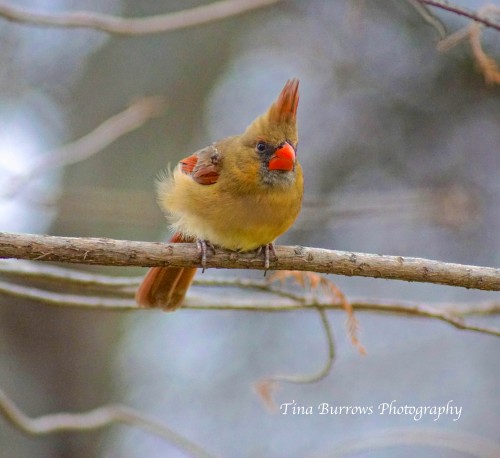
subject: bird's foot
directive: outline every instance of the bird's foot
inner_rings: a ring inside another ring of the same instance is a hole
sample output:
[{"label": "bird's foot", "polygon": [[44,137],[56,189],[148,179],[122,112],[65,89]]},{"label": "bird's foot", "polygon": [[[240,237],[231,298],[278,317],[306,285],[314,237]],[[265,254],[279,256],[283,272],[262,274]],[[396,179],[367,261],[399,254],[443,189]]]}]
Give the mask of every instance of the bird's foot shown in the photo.
[{"label": "bird's foot", "polygon": [[196,243],[201,256],[201,260],[202,272],[203,274],[206,268],[207,254],[208,248],[209,250],[210,248],[215,255],[215,249],[213,245],[213,244],[206,240],[204,240],[198,239]]},{"label": "bird's foot", "polygon": [[260,256],[263,252],[264,254],[264,265],[265,269],[264,276],[266,275],[268,270],[269,270],[270,264],[270,257],[271,253],[274,258],[278,258],[277,257],[274,245],[272,242],[261,246],[257,249],[257,256]]}]

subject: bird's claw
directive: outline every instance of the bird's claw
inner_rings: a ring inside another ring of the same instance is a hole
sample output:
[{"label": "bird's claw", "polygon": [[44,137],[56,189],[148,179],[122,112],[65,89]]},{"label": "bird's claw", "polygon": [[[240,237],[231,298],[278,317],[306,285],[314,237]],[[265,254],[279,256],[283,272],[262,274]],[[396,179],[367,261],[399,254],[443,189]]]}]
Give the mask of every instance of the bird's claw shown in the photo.
[{"label": "bird's claw", "polygon": [[207,250],[210,248],[215,255],[215,249],[213,245],[209,241],[205,240],[198,239],[197,242],[197,246],[199,251],[201,255],[201,260],[202,272],[203,274],[206,268],[207,254]]},{"label": "bird's claw", "polygon": [[270,265],[270,255],[272,254],[274,258],[277,258],[275,248],[273,243],[268,243],[258,248],[257,252],[257,256],[260,256],[263,251],[264,255],[264,265],[265,269],[264,276],[266,276],[268,269],[269,271]]}]

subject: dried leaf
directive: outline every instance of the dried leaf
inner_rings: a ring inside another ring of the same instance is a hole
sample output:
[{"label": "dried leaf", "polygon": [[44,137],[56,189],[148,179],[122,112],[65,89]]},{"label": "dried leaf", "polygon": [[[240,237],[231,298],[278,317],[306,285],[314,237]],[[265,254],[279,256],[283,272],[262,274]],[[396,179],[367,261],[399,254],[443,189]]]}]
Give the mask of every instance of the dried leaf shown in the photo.
[{"label": "dried leaf", "polygon": [[271,413],[275,413],[278,411],[278,407],[275,401],[274,396],[276,391],[279,386],[278,382],[268,379],[262,379],[254,384],[254,389],[257,394],[260,398],[266,407]]},{"label": "dried leaf", "polygon": [[366,350],[359,340],[358,335],[360,325],[354,313],[352,306],[342,291],[336,286],[334,282],[324,276],[314,272],[290,271],[282,271],[274,273],[269,279],[269,282],[279,281],[282,286],[289,277],[303,288],[316,292],[321,288],[323,294],[333,302],[339,302],[344,309],[347,315],[347,331],[352,344],[356,347],[361,355],[366,355]]},{"label": "dried leaf", "polygon": [[469,38],[474,56],[477,64],[484,76],[487,84],[491,85],[500,84],[500,71],[494,59],[487,55],[482,46],[481,39],[481,35],[482,27],[476,23],[470,25],[470,31]]}]

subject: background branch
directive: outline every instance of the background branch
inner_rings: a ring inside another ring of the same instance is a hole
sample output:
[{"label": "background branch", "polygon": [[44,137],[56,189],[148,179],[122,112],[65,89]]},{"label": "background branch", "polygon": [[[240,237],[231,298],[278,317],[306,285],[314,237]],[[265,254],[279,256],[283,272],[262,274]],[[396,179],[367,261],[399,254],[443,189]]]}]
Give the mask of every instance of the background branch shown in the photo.
[{"label": "background branch", "polygon": [[102,428],[115,423],[120,423],[139,428],[166,439],[172,444],[193,456],[207,458],[212,456],[198,445],[178,434],[156,419],[129,407],[121,405],[107,405],[83,413],[71,413],[61,412],[32,418],[23,413],[4,391],[0,389],[0,414],[15,428],[31,435],[43,435],[56,433],[64,431],[87,431]]},{"label": "background branch", "polygon": [[[45,264],[22,261],[13,262],[4,260],[0,262],[0,275],[10,281],[0,281],[0,293],[8,297],[27,299],[52,306],[123,311],[139,310],[133,299],[133,295],[142,277],[114,277],[71,270]],[[238,295],[233,297],[225,296],[226,300],[206,294],[199,296],[189,294],[183,307],[185,309],[272,312],[280,312],[315,309],[319,307],[325,310],[343,310],[343,304],[311,295],[282,288],[265,280],[235,279],[212,279],[196,279],[194,284],[206,287],[228,287],[258,291],[271,295],[260,301],[254,295],[248,301]],[[459,329],[475,331],[500,337],[500,329],[471,324],[465,321],[465,317],[476,316],[495,315],[500,313],[500,302],[493,301],[465,304],[443,303],[422,303],[414,301],[376,299],[371,298],[353,297],[349,301],[355,311],[435,319],[445,322]],[[57,292],[50,290],[57,288]]]},{"label": "background branch", "polygon": [[[410,257],[380,255],[301,247],[276,246],[277,259],[271,260],[271,270],[287,270],[310,271],[350,276],[359,276],[440,284],[483,290],[500,291],[500,269],[496,268],[464,265]],[[59,237],[43,235],[0,233],[0,258],[10,258],[111,266],[156,266],[199,267],[200,257],[196,244],[169,244],[94,238]],[[263,259],[252,253],[241,253],[217,249],[216,253],[207,258],[207,267],[215,268],[264,269]]]},{"label": "background branch", "polygon": [[481,16],[480,14],[463,7],[458,6],[450,3],[451,2],[440,0],[418,0],[419,2],[424,4],[442,9],[447,11],[467,18],[479,23],[483,24],[484,26],[492,28],[500,31],[500,23],[493,21],[487,17]]},{"label": "background branch", "polygon": [[323,307],[316,307],[320,315],[322,326],[325,331],[327,346],[327,357],[324,366],[316,372],[308,374],[280,374],[269,377],[259,383],[270,384],[282,382],[298,384],[307,384],[319,382],[330,374],[333,364],[335,356],[335,347],[333,335],[326,311]]},{"label": "background branch", "polygon": [[[133,36],[151,34],[162,33],[217,21],[238,15],[277,3],[284,0],[222,0],[217,2],[172,13],[140,18],[125,18],[88,11],[82,11],[55,13],[43,13],[4,2],[0,2],[0,15],[10,21],[40,26],[70,28],[89,28],[112,34]],[[500,24],[469,9],[458,6],[442,0],[414,0],[423,4],[442,9],[455,14],[463,16],[489,27],[500,30]]]},{"label": "background branch", "polygon": [[80,162],[98,153],[122,136],[140,127],[150,119],[158,116],[164,111],[164,101],[160,96],[141,98],[132,103],[128,108],[105,121],[92,131],[86,135],[73,142],[42,156],[38,161],[34,161],[29,168],[22,174],[12,178],[0,196],[7,197],[14,194],[33,178],[52,169]]},{"label": "background branch", "polygon": [[[481,43],[481,39],[482,31],[485,25],[484,20],[488,21],[487,18],[500,17],[500,7],[493,5],[486,5],[482,7],[475,13],[471,13],[466,10],[465,16],[474,19],[468,25],[448,36],[443,38],[438,20],[434,15],[429,12],[427,8],[423,3],[418,3],[426,9],[420,12],[423,18],[436,28],[440,34],[442,39],[436,48],[441,51],[446,51],[456,45],[467,37],[471,45],[474,58],[478,67],[483,74],[486,82],[488,85],[500,84],[500,70],[497,65],[495,60],[486,53]],[[436,4],[445,4],[447,9],[452,11],[458,8],[445,2],[432,2]],[[417,2],[421,2],[424,0],[409,0],[415,7]],[[500,29],[500,23],[497,22],[495,28]],[[430,1],[425,3],[431,4]]]},{"label": "background branch", "polygon": [[413,6],[425,21],[435,29],[440,36],[441,40],[445,38],[447,33],[446,28],[442,22],[430,11],[427,5],[419,0],[408,0],[408,3]]},{"label": "background branch", "polygon": [[209,23],[245,13],[250,11],[277,3],[283,0],[223,0],[205,5],[172,13],[148,17],[136,18],[126,18],[86,11],[81,11],[57,13],[42,13],[18,6],[13,6],[5,2],[0,2],[0,16],[11,21],[38,26],[60,27],[67,28],[89,28],[112,34],[134,36],[161,33]]}]

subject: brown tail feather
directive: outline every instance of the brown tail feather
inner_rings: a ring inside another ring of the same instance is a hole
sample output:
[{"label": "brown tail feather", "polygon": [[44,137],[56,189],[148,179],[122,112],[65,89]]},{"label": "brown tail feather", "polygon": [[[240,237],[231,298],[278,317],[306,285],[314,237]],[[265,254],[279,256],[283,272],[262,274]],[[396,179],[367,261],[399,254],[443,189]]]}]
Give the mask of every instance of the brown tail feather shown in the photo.
[{"label": "brown tail feather", "polygon": [[[167,311],[173,311],[179,308],[192,281],[196,273],[197,268],[167,267],[153,267],[147,273],[137,291],[135,297],[136,301],[141,307],[154,308],[162,308]],[[179,234],[175,234],[170,241],[176,243],[189,241],[182,238]]]}]

